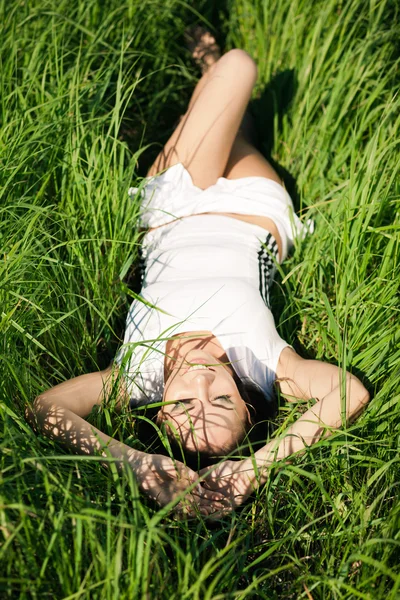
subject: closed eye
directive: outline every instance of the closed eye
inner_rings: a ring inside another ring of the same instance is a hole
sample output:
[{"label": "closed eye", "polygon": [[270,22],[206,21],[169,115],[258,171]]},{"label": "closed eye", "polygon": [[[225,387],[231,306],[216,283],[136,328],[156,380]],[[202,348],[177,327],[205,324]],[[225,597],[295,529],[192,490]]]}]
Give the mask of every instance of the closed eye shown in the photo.
[{"label": "closed eye", "polygon": [[222,396],[215,397],[213,401],[213,404],[221,406],[228,409],[232,409],[234,406],[234,404],[232,400],[230,395],[220,395]]},{"label": "closed eye", "polygon": [[185,412],[192,409],[194,406],[194,398],[187,398],[189,399],[184,399],[180,400],[174,404],[171,410],[171,412],[177,412],[179,409],[181,412]]},{"label": "closed eye", "polygon": [[[188,398],[180,400],[173,405],[171,412],[176,412],[179,410],[182,412],[186,412],[192,410],[194,407],[196,398]],[[212,404],[218,406],[222,407],[226,409],[234,409],[234,404],[230,395],[221,395],[216,397],[212,400]]]}]

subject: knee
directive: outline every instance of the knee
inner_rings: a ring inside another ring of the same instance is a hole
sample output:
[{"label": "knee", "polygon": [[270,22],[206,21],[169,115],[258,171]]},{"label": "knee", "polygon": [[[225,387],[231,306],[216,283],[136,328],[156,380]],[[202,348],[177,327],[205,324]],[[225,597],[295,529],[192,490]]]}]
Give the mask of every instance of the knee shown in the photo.
[{"label": "knee", "polygon": [[232,49],[225,54],[224,57],[237,76],[245,75],[253,80],[254,84],[256,80],[258,72],[256,63],[252,58],[246,51],[239,49]]}]

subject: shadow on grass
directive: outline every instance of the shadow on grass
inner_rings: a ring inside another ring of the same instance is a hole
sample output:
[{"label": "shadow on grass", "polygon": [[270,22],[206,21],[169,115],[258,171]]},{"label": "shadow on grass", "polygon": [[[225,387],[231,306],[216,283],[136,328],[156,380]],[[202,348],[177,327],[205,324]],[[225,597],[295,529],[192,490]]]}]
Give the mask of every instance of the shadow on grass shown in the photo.
[{"label": "shadow on grass", "polygon": [[278,123],[278,134],[282,129],[283,118],[289,109],[297,89],[297,81],[294,69],[289,69],[276,74],[264,88],[258,98],[251,101],[249,106],[254,118],[259,134],[256,143],[258,149],[271,164],[284,182],[285,186],[295,205],[296,208],[299,203],[299,197],[296,180],[290,172],[273,159],[271,155],[275,145],[275,128],[274,126],[276,119]]}]

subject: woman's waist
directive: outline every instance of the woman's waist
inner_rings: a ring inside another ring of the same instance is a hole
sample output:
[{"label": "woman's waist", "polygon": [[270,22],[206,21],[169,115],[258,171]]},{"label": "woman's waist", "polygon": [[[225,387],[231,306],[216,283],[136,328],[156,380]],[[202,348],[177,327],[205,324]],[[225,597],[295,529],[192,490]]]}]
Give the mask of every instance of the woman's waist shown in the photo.
[{"label": "woman's waist", "polygon": [[[210,223],[215,222],[221,226],[214,229],[214,233],[224,234],[224,222],[226,227],[229,222],[225,219],[231,220],[231,227],[227,226],[228,232],[232,227],[232,219],[237,222],[235,233],[237,233],[239,222],[240,224],[239,231],[243,232],[244,236],[248,236],[249,241],[253,237],[257,236],[258,240],[263,240],[269,233],[276,242],[280,258],[282,255],[282,240],[277,226],[273,219],[263,216],[244,213],[235,213],[207,211],[203,213],[190,214],[182,216],[176,219],[172,219],[167,223],[147,229],[143,242],[152,237],[147,235],[153,233],[157,237],[157,231],[164,230],[169,226],[180,223],[185,226],[188,225],[185,229],[190,229],[192,234],[195,231],[201,231],[203,222],[207,224],[204,230],[208,236],[212,235],[210,231]],[[191,228],[189,224],[195,224]],[[195,221],[192,217],[196,217]],[[198,222],[200,226],[197,227]]]},{"label": "woman's waist", "polygon": [[142,239],[142,244],[145,254],[154,250],[167,250],[173,248],[198,247],[199,251],[207,247],[217,246],[232,250],[232,257],[236,249],[240,247],[240,251],[257,251],[267,238],[272,240],[277,248],[275,233],[279,235],[276,225],[268,218],[270,228],[263,227],[261,223],[267,225],[266,218],[249,215],[236,215],[233,219],[229,214],[215,213],[201,213],[193,215],[189,215],[175,219],[163,225],[147,230]]},{"label": "woman's waist", "polygon": [[196,244],[192,246],[185,244],[153,249],[143,255],[143,287],[156,283],[171,284],[175,283],[181,287],[187,285],[205,286],[215,280],[218,282],[231,280],[237,283],[246,282],[258,288],[260,268],[264,271],[268,270],[272,279],[274,275],[277,249],[276,243],[271,235],[269,241],[267,232],[264,232],[267,238],[250,248],[239,245],[237,248],[233,248],[221,246],[216,243],[204,246]]}]

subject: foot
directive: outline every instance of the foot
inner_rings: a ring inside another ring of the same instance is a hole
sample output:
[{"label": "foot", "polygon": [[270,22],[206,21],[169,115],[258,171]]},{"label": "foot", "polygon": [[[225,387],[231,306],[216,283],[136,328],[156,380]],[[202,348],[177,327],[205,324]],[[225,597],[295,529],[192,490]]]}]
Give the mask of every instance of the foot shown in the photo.
[{"label": "foot", "polygon": [[218,60],[221,56],[221,52],[220,48],[211,32],[199,25],[192,28],[188,28],[185,33],[185,41],[188,48],[191,53],[194,60],[201,70],[202,74],[206,73]]}]

